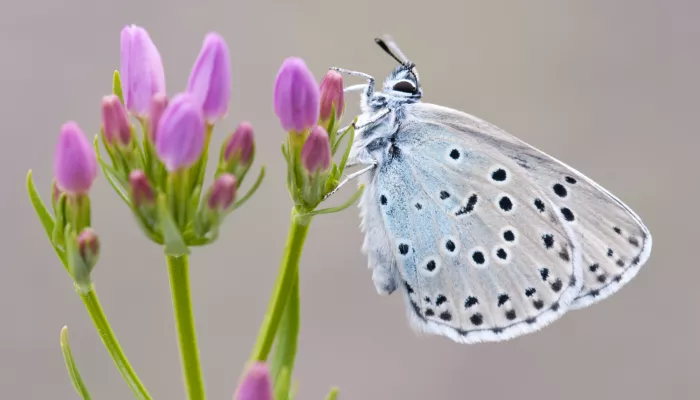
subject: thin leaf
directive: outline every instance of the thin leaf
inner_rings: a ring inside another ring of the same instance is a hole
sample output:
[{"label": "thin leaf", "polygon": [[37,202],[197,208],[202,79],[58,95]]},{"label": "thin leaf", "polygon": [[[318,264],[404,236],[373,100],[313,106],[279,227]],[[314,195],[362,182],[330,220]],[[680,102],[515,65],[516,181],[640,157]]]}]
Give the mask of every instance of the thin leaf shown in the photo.
[{"label": "thin leaf", "polygon": [[342,141],[349,131],[352,126],[352,125],[346,129],[343,133],[339,135],[337,139],[333,145],[332,152],[332,153],[334,156],[342,142]]},{"label": "thin leaf", "polygon": [[32,204],[43,227],[48,237],[50,238],[52,234],[54,226],[54,219],[44,204],[37,191],[33,181],[32,170],[29,169],[26,180],[27,190]]},{"label": "thin leaf", "polygon": [[303,215],[305,216],[314,216],[323,214],[334,213],[342,211],[346,209],[352,205],[362,194],[364,190],[364,185],[360,185],[358,189],[346,202],[341,205],[336,207],[332,207],[319,210],[311,211]]},{"label": "thin leaf", "polygon": [[126,184],[116,171],[109,165],[104,162],[99,151],[98,140],[97,135],[94,140],[94,147],[96,155],[97,160],[100,166],[102,171],[106,178],[109,183],[123,201],[132,209],[132,205],[129,194],[125,188]]},{"label": "thin leaf", "polygon": [[259,174],[256,180],[252,186],[245,195],[236,202],[232,209],[233,210],[241,207],[257,190],[261,184],[265,175],[265,166],[262,166]]},{"label": "thin leaf", "polygon": [[357,117],[355,120],[348,129],[349,133],[349,137],[347,147],[344,153],[339,167],[341,174],[343,173],[346,166],[350,151],[351,151],[353,141],[354,141],[355,128],[355,124],[357,120]]},{"label": "thin leaf", "polygon": [[72,382],[77,393],[85,400],[90,400],[91,397],[87,389],[73,358],[72,353],[68,339],[68,330],[67,326],[64,326],[61,331],[60,337],[60,341],[62,352],[67,369]]},{"label": "thin leaf", "polygon": [[189,254],[189,250],[181,234],[177,224],[173,218],[169,210],[166,198],[164,194],[159,194],[157,202],[158,214],[165,247],[164,251],[167,256],[179,257],[186,254]]},{"label": "thin leaf", "polygon": [[115,95],[119,98],[122,104],[124,104],[123,92],[121,83],[120,74],[118,70],[115,70],[113,76],[113,81],[112,90]]},{"label": "thin leaf", "polygon": [[46,207],[37,191],[33,181],[32,170],[29,169],[26,180],[27,190],[33,207],[48,238],[57,255],[65,267],[67,267],[65,254],[58,248],[54,244],[52,238],[55,224],[55,220]]}]

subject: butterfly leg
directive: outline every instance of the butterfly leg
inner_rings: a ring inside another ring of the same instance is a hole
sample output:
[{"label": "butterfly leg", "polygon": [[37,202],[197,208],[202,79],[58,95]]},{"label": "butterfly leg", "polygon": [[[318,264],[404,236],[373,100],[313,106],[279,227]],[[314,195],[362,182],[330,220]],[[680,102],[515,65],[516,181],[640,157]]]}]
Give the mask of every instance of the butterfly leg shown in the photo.
[{"label": "butterfly leg", "polygon": [[368,85],[366,84],[358,84],[356,85],[349,86],[345,88],[344,89],[344,93],[347,93],[357,91],[361,91],[367,88]]},{"label": "butterfly leg", "polygon": [[368,103],[372,97],[374,93],[375,82],[375,78],[370,75],[361,72],[344,69],[342,68],[332,67],[329,69],[336,71],[340,73],[344,73],[351,76],[361,77],[362,78],[367,79],[368,83],[366,84],[363,98],[365,103]]},{"label": "butterfly leg", "polygon": [[[392,110],[390,109],[384,109],[379,113],[375,116],[370,119],[370,120],[358,125],[354,125],[355,130],[363,129],[374,124],[382,119],[388,115]],[[355,123],[344,127],[339,129],[338,132],[343,132]]]},{"label": "butterfly leg", "polygon": [[369,171],[377,166],[376,162],[364,168],[349,175],[338,184],[336,188],[324,196],[323,200],[325,200],[338,191],[340,188],[351,180],[356,178]]}]

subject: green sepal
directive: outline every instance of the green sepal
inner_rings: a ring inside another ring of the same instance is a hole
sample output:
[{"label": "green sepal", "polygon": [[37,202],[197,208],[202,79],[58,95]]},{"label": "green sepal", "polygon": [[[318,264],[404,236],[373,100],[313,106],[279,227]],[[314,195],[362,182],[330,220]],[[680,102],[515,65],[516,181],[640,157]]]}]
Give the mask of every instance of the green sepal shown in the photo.
[{"label": "green sepal", "polygon": [[339,391],[339,388],[335,387],[332,387],[330,391],[326,398],[326,400],[337,400],[338,395]]},{"label": "green sepal", "polygon": [[31,203],[44,230],[51,243],[51,244],[65,268],[66,262],[65,253],[54,244],[53,238],[53,234],[55,223],[54,219],[49,212],[38,193],[34,184],[32,174],[32,170],[29,170],[27,174],[26,183],[28,193]]},{"label": "green sepal", "polygon": [[65,193],[61,193],[55,204],[55,219],[54,230],[53,228],[51,239],[54,245],[59,249],[62,249],[65,253],[66,249],[64,238],[64,229],[68,222],[67,209],[66,205],[67,201],[67,196]]},{"label": "green sepal", "polygon": [[104,162],[99,151],[98,141],[98,137],[96,136],[93,142],[97,160],[100,167],[108,182],[123,201],[132,209],[132,205],[127,188],[127,183],[123,177],[109,165]]},{"label": "green sepal", "polygon": [[[332,104],[331,115],[329,121],[326,127],[326,131],[329,136],[329,142],[331,146],[335,143],[337,134],[337,130],[336,126],[338,121],[336,119],[336,110],[335,103]],[[335,154],[332,152],[333,156]]]},{"label": "green sepal", "polygon": [[74,195],[66,196],[64,212],[64,216],[66,223],[70,223],[76,232],[80,232],[85,228],[91,226],[91,202],[89,196],[86,194]]},{"label": "green sepal", "polygon": [[158,213],[160,225],[160,229],[163,236],[164,248],[165,255],[176,257],[180,257],[183,255],[189,254],[189,249],[185,243],[179,228],[177,224],[173,218],[165,195],[160,193],[157,199]]},{"label": "green sepal", "polygon": [[121,83],[120,74],[118,70],[115,70],[113,74],[112,92],[119,98],[122,104],[124,104],[123,92]]},{"label": "green sepal", "polygon": [[92,290],[92,284],[90,276],[90,269],[81,256],[78,247],[77,236],[75,231],[70,224],[66,224],[64,233],[66,252],[68,264],[68,270],[74,281],[76,289],[81,293],[86,293]]},{"label": "green sepal", "polygon": [[83,380],[76,364],[74,360],[68,339],[68,331],[67,326],[64,326],[61,331],[60,336],[60,343],[63,356],[70,378],[77,393],[85,400],[90,400],[91,396]]}]

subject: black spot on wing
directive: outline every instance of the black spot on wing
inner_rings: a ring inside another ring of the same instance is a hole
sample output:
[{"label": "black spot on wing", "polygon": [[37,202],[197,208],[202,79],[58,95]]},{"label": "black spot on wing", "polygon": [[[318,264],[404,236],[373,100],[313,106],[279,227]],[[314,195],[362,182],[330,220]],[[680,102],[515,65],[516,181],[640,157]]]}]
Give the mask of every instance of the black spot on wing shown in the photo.
[{"label": "black spot on wing", "polygon": [[560,197],[563,198],[565,198],[566,197],[568,193],[566,188],[562,185],[558,183],[556,184],[554,184],[552,188],[555,194]]},{"label": "black spot on wing", "polygon": [[471,213],[476,205],[478,200],[478,198],[476,194],[472,194],[469,198],[466,205],[460,208],[454,215],[459,216]]}]

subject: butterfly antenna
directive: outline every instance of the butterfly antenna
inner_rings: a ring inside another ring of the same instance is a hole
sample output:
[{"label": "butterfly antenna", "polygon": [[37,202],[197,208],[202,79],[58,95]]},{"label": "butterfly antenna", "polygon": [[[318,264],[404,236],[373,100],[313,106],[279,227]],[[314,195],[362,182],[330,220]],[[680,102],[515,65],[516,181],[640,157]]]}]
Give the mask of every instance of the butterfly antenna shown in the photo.
[{"label": "butterfly antenna", "polygon": [[375,38],[375,41],[384,51],[398,62],[403,65],[410,69],[415,76],[417,81],[419,79],[417,71],[415,67],[415,63],[409,61],[407,57],[405,56],[396,43],[389,35],[384,35],[380,38]]},{"label": "butterfly antenna", "polygon": [[[398,52],[399,55],[402,56],[401,58],[395,54],[395,53],[389,46],[385,41],[384,39],[380,38],[375,38],[375,42],[389,55],[393,58],[399,63],[402,64],[406,64],[407,60],[405,58],[402,53]],[[389,42],[390,44],[394,44],[393,42]],[[394,46],[391,47],[395,47],[395,44]]]}]

